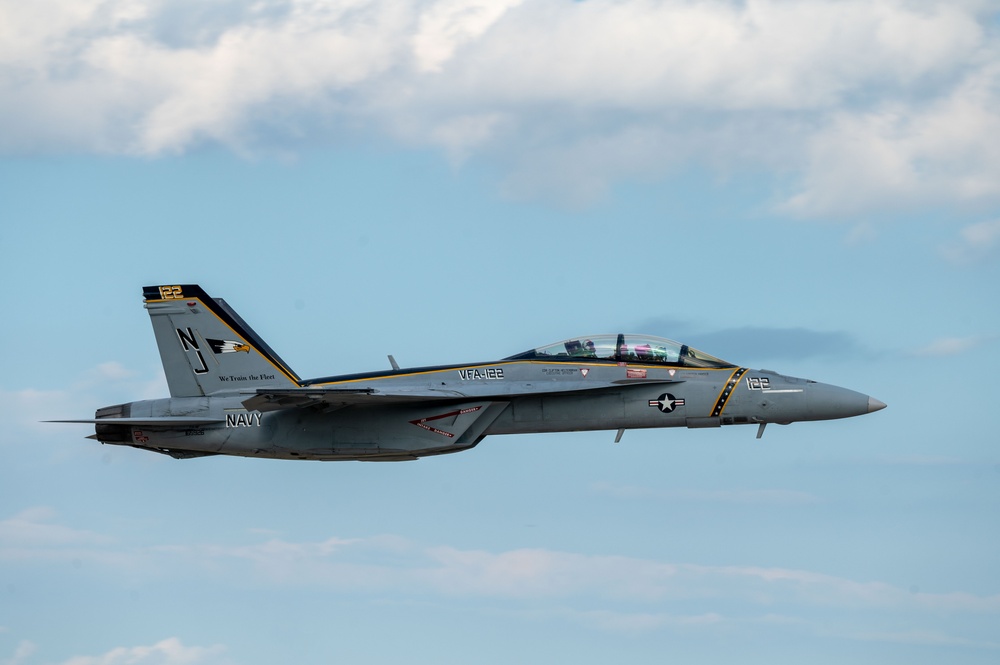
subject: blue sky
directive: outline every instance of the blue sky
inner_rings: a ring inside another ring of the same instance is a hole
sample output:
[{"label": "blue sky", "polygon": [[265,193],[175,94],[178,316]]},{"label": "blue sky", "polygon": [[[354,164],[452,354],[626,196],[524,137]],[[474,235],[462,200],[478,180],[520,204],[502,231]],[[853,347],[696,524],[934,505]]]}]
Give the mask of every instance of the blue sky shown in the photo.
[{"label": "blue sky", "polygon": [[[0,295],[4,368],[0,392],[0,665],[351,663],[749,662],[994,663],[1000,655],[1000,457],[992,418],[1000,345],[1000,43],[996,5],[980,1],[524,2],[155,2],[54,0],[43,3],[0,2]],[[87,417],[98,407],[168,394],[139,289],[157,283],[196,283],[228,301],[304,378],[388,367],[387,353],[405,366],[494,359],[578,334],[625,331],[673,337],[736,363],[849,387],[887,402],[887,410],[852,420],[769,427],[759,442],[751,429],[629,431],[616,446],[613,432],[494,437],[466,453],[397,464],[286,462],[222,458],[183,461],[88,441],[86,426],[41,424],[44,419]]]}]

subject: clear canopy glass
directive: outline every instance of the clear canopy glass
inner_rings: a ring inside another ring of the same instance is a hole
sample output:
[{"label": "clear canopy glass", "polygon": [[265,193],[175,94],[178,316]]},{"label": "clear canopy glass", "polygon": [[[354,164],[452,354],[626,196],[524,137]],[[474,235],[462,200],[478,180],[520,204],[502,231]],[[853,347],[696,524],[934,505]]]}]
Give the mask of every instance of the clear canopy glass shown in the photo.
[{"label": "clear canopy glass", "polygon": [[648,336],[625,334],[603,334],[569,339],[528,351],[509,358],[516,359],[561,360],[588,359],[610,360],[620,362],[644,364],[660,364],[691,367],[704,367],[711,368],[734,367],[735,365],[669,339]]}]

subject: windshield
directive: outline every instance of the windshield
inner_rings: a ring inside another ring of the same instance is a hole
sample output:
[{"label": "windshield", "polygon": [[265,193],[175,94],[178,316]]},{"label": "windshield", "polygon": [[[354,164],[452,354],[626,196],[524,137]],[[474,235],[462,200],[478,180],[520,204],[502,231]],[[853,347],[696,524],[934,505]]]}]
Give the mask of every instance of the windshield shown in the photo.
[{"label": "windshield", "polygon": [[662,364],[680,366],[714,368],[735,367],[732,364],[672,340],[657,337],[625,334],[608,334],[574,338],[541,347],[510,357],[509,359],[568,360],[577,359],[599,359],[641,364]]}]

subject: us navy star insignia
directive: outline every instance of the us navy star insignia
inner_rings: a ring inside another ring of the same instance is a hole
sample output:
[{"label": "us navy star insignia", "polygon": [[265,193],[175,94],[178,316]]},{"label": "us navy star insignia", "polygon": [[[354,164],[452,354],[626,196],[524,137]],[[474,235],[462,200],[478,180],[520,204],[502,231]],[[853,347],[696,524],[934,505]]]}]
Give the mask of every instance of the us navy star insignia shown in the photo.
[{"label": "us navy star insignia", "polygon": [[648,405],[651,407],[657,407],[664,413],[670,413],[678,406],[684,406],[686,400],[675,398],[672,394],[664,393],[655,400],[649,400]]}]

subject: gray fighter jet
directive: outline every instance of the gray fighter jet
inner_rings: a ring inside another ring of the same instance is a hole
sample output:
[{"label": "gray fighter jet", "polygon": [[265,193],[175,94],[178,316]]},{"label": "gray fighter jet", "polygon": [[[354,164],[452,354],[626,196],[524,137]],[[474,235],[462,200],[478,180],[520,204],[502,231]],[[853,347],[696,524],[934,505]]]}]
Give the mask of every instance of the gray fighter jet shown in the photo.
[{"label": "gray fighter jet", "polygon": [[704,428],[757,423],[759,439],[766,424],[844,418],[884,409],[882,401],[844,388],[737,366],[666,338],[618,333],[577,337],[490,362],[401,369],[391,355],[389,370],[302,380],[222,299],[211,298],[197,285],[144,286],[145,307],[150,315],[171,397],[99,408],[94,419],[54,421],[95,424],[94,440],[186,458],[220,454],[283,459],[398,461],[471,449],[489,435],[594,430],[617,431],[616,443],[626,429],[665,427]]}]

